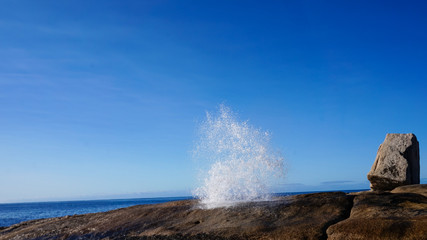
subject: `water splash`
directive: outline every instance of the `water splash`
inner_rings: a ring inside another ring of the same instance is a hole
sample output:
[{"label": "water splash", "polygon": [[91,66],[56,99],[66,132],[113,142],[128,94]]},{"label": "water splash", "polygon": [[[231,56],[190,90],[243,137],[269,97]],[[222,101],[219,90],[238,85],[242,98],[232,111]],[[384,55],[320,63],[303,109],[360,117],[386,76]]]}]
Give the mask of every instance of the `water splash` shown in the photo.
[{"label": "water splash", "polygon": [[193,193],[196,197],[200,199],[203,206],[207,208],[230,206],[239,202],[269,200],[270,198],[269,189],[273,180],[284,176],[284,159],[281,154],[271,149],[270,144],[270,136],[268,132],[264,132],[249,125],[248,121],[241,122],[233,112],[226,106],[220,105],[218,115],[213,115],[207,112],[205,121],[201,124],[200,131],[200,138],[195,150],[195,155],[196,159],[209,163],[207,168],[201,170],[201,186],[196,189]]}]

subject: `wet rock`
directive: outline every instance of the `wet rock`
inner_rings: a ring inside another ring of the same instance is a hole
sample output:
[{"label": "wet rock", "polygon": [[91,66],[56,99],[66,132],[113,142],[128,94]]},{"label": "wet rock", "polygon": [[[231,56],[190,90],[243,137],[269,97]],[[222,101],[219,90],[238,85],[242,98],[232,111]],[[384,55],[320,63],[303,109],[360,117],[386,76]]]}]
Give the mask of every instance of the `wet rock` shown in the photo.
[{"label": "wet rock", "polygon": [[419,152],[419,144],[415,135],[411,133],[409,134],[387,134],[385,140],[379,147],[375,161],[367,177],[371,183],[371,190],[388,191],[403,185],[418,184],[420,179],[420,166],[419,161],[420,157]]},{"label": "wet rock", "polygon": [[15,225],[0,231],[0,239],[136,239],[288,239],[326,239],[326,230],[329,226],[345,219],[349,216],[353,197],[341,192],[332,192],[283,197],[279,197],[274,201],[247,203],[228,208],[200,209],[196,200],[190,200],[151,205],[141,205],[107,212],[31,221]]}]

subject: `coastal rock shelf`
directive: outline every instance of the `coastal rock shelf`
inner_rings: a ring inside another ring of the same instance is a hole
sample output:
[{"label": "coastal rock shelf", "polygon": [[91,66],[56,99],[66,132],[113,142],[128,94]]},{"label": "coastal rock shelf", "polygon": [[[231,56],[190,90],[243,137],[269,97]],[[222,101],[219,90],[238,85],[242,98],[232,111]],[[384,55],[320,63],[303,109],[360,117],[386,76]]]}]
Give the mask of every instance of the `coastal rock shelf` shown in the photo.
[{"label": "coastal rock shelf", "polygon": [[354,198],[354,203],[349,218],[329,227],[327,233],[330,239],[338,240],[339,239],[391,239],[427,239],[427,195],[419,193],[427,193],[427,184],[421,185],[410,185],[411,188],[395,189],[394,193],[387,192],[377,193],[369,191],[360,193]]},{"label": "coastal rock shelf", "polygon": [[320,193],[280,197],[272,201],[246,203],[228,208],[202,209],[198,207],[197,200],[189,200],[150,205],[140,205],[107,212],[28,221],[0,230],[0,239],[184,239],[424,239],[427,235],[427,185],[413,185],[395,189],[393,193],[379,193],[370,191],[353,194],[347,194],[340,192]]},{"label": "coastal rock shelf", "polygon": [[341,192],[318,193],[280,197],[270,201],[240,203],[232,207],[224,208],[202,209],[197,200],[189,200],[150,205],[140,205],[106,212],[29,221],[13,225],[7,228],[0,228],[0,239],[32,239],[36,240],[59,239],[153,239],[218,239],[301,239],[308,240],[337,239],[356,240],[364,239],[393,240],[398,239],[427,240],[427,184],[420,185],[419,144],[414,134],[387,134],[385,141],[380,147],[374,164],[368,175],[372,190],[363,192],[348,194]]}]

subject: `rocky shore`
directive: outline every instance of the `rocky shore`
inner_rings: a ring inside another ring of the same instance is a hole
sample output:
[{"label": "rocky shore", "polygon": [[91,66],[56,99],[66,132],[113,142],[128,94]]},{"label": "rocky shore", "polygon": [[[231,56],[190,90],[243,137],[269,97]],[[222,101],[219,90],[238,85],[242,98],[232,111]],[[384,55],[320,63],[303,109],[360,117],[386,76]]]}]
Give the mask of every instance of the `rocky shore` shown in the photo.
[{"label": "rocky shore", "polygon": [[398,239],[419,240],[427,240],[427,184],[419,184],[420,172],[419,144],[414,134],[387,134],[385,141],[380,147],[374,163],[367,177],[371,182],[371,191],[348,194],[341,192],[330,192],[278,197],[271,201],[241,203],[234,206],[210,209],[202,209],[197,200],[189,200],[150,205],[140,205],[106,212],[29,221],[14,225],[7,228],[0,228],[0,239],[32,239],[36,240],[59,239],[148,239],[280,239],[299,239],[303,240],[332,239],[358,240],[363,239],[392,240]]},{"label": "rocky shore", "polygon": [[0,230],[0,239],[185,239],[415,239],[426,239],[427,233],[427,184],[399,187],[391,192],[378,192],[370,191],[351,194],[340,192],[318,193],[283,197],[279,197],[273,201],[244,203],[228,208],[202,209],[198,206],[197,200],[180,201],[151,205],[140,205],[107,212],[28,221]]}]

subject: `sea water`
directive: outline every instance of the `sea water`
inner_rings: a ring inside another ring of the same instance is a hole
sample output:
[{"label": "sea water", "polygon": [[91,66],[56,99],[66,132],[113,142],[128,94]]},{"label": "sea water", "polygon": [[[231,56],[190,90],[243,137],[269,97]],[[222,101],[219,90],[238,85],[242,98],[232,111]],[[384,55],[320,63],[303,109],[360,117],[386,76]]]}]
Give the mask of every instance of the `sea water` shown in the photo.
[{"label": "sea water", "polygon": [[172,201],[189,199],[192,197],[163,197],[159,198],[148,198],[126,199],[102,200],[76,201],[45,202],[19,203],[0,204],[0,227],[5,227],[24,221],[36,219],[58,217],[70,215],[102,212],[135,205],[154,204]]},{"label": "sea water", "polygon": [[200,165],[199,185],[193,193],[196,198],[200,199],[201,206],[205,208],[212,208],[226,206],[230,206],[240,202],[269,200],[271,196],[270,189],[274,181],[283,177],[285,172],[284,159],[280,152],[272,148],[270,142],[270,133],[254,127],[247,121],[241,121],[235,113],[228,107],[224,105],[220,105],[217,113],[207,113],[205,121],[200,125],[199,138],[195,148],[194,155],[196,160]]}]

